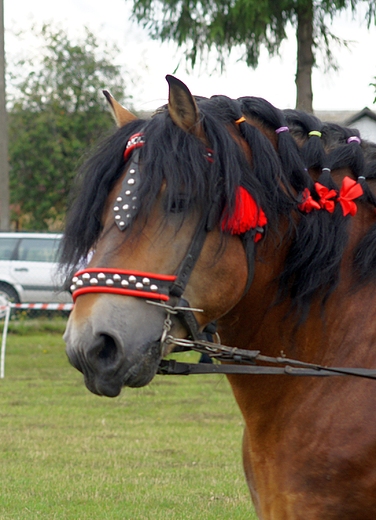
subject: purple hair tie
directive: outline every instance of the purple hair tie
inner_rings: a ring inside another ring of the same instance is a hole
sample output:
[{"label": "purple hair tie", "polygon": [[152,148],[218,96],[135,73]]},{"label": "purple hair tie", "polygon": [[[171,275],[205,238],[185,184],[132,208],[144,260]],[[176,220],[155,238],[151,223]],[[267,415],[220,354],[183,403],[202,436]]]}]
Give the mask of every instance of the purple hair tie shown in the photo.
[{"label": "purple hair tie", "polygon": [[289,132],[289,127],[285,126],[284,126],[277,128],[275,131],[276,135],[277,134],[284,132]]},{"label": "purple hair tie", "polygon": [[347,144],[350,144],[351,142],[355,142],[359,144],[361,144],[361,139],[359,137],[355,136],[352,136],[347,139]]}]

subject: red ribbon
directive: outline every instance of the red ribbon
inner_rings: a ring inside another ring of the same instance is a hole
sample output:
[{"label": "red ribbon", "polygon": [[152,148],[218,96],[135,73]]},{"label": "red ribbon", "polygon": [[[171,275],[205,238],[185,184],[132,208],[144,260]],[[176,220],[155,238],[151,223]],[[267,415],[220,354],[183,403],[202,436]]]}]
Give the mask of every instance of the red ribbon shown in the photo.
[{"label": "red ribbon", "polygon": [[319,197],[319,201],[317,202],[313,199],[308,188],[305,188],[302,193],[303,198],[302,203],[297,206],[302,211],[308,213],[315,209],[324,209],[333,214],[337,201],[341,205],[344,217],[349,214],[353,217],[357,211],[357,207],[354,200],[363,195],[363,187],[356,181],[347,176],[343,179],[339,194],[334,189],[330,189],[317,182],[315,184],[316,191]]},{"label": "red ribbon", "polygon": [[357,211],[357,206],[353,201],[363,195],[363,189],[361,185],[356,181],[347,176],[343,180],[338,199],[338,201],[341,205],[344,216],[349,215],[354,216]]},{"label": "red ribbon", "polygon": [[302,201],[298,206],[299,210],[303,211],[304,212],[309,213],[314,209],[321,209],[321,208],[320,204],[313,199],[310,192],[308,188],[305,188],[302,193]]},{"label": "red ribbon", "polygon": [[336,190],[327,188],[327,187],[317,182],[315,184],[315,188],[320,200],[319,199],[319,204],[321,208],[326,210],[331,213],[333,213],[335,208],[335,200],[331,200],[337,197],[337,193]]}]

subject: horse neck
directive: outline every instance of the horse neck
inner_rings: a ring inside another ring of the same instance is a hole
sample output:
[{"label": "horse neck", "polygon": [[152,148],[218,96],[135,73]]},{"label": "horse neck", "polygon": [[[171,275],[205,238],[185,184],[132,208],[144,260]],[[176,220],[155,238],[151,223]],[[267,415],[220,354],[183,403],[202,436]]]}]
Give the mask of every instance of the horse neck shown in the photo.
[{"label": "horse neck", "polygon": [[307,317],[300,321],[295,319],[291,307],[291,299],[287,298],[278,303],[278,281],[276,275],[282,271],[288,243],[277,244],[272,239],[263,245],[256,261],[254,279],[248,292],[235,308],[220,321],[220,334],[224,343],[241,348],[260,350],[262,354],[274,356],[282,355],[308,362],[336,366],[346,364],[350,366],[369,364],[376,365],[376,349],[372,348],[376,337],[376,322],[369,311],[376,303],[376,292],[373,282],[356,288],[352,269],[353,249],[375,219],[367,207],[360,206],[356,217],[352,217],[349,226],[349,241],[341,264],[339,284],[324,304],[316,298],[312,302]]}]

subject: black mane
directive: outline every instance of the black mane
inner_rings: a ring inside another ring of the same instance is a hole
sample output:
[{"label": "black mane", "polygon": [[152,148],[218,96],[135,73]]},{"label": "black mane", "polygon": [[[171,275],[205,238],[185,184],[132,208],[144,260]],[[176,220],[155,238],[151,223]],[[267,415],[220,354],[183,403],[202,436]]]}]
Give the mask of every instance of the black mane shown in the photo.
[{"label": "black mane", "polygon": [[[327,123],[323,123],[313,116],[296,111],[280,111],[263,99],[248,97],[232,100],[224,96],[215,96],[209,99],[196,98],[202,119],[202,124],[215,159],[211,165],[207,161],[204,145],[194,136],[183,131],[173,123],[167,110],[162,108],[149,120],[137,120],[120,129],[101,146],[80,172],[76,189],[77,194],[69,212],[60,259],[69,272],[94,246],[100,235],[102,214],[106,200],[114,184],[124,171],[124,148],[130,136],[142,130],[145,136],[145,144],[140,151],[142,166],[142,180],[139,197],[142,202],[142,212],[148,214],[165,178],[167,185],[168,200],[171,207],[178,202],[183,185],[185,198],[199,207],[217,206],[218,216],[226,205],[231,209],[234,205],[236,188],[242,185],[251,193],[268,218],[267,233],[277,233],[281,216],[289,225],[291,246],[287,255],[284,272],[280,274],[280,297],[291,296],[293,307],[304,317],[313,298],[318,296],[324,302],[338,282],[339,268],[347,242],[349,217],[344,217],[338,204],[333,214],[326,211],[299,212],[298,223],[294,224],[293,215],[301,201],[301,193],[306,187],[317,198],[314,185],[316,180],[329,188],[337,188],[329,171],[348,167],[362,185],[364,192],[363,201],[376,206],[376,200],[368,186],[367,180],[376,178],[376,145],[369,143],[346,143],[350,136],[360,136],[355,130]],[[376,277],[376,224],[367,233],[355,251],[354,266],[360,284]],[[229,134],[228,126],[234,124],[243,114],[250,117],[266,131],[274,132],[279,128],[288,126],[291,131],[278,133],[276,150],[262,131],[244,121],[237,126],[252,152],[253,164],[249,165],[241,149]],[[253,243],[244,236],[244,245],[253,250]],[[320,132],[321,136],[307,137],[311,131]]]}]

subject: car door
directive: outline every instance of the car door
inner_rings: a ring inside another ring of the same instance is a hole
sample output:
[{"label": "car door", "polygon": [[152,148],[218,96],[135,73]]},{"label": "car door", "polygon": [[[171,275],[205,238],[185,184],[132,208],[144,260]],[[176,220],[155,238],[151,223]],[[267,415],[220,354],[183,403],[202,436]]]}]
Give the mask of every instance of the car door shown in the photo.
[{"label": "car door", "polygon": [[50,237],[42,238],[28,237],[21,239],[18,247],[16,259],[11,262],[11,271],[12,277],[24,288],[23,301],[32,303],[37,302],[47,303],[52,302],[67,301],[67,294],[64,295],[59,292],[61,286],[57,272],[57,252],[59,244],[59,239]]}]

